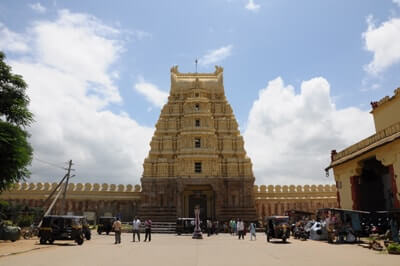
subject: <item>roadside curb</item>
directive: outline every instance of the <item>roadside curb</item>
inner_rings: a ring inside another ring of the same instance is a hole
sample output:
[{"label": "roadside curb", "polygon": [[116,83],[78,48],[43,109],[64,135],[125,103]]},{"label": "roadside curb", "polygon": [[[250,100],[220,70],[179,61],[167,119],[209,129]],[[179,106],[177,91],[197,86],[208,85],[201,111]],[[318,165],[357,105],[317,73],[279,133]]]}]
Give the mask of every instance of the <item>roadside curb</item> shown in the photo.
[{"label": "roadside curb", "polygon": [[0,255],[0,258],[8,256],[21,254],[36,250],[48,248],[52,247],[50,246],[45,246],[41,247],[35,247],[35,248],[22,251],[14,252],[9,253]]}]

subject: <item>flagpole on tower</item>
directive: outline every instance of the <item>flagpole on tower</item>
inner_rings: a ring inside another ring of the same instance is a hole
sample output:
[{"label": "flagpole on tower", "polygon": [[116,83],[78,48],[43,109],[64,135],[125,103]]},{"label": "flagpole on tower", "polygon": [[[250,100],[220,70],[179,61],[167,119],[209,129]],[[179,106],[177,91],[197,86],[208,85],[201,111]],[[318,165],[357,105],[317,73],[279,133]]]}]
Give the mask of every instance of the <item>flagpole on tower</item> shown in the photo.
[{"label": "flagpole on tower", "polygon": [[196,69],[195,73],[197,74],[197,72],[198,60],[196,57],[195,62],[195,71]]}]

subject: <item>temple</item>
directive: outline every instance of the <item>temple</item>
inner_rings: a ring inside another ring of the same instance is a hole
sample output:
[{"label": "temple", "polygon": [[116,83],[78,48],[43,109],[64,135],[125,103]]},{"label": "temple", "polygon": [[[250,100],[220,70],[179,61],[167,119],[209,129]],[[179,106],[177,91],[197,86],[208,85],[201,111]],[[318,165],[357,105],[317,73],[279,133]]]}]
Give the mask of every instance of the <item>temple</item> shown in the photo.
[{"label": "temple", "polygon": [[[179,73],[177,65],[171,69],[171,87],[168,101],[163,107],[151,141],[149,154],[144,161],[141,185],[92,184],[72,183],[68,184],[65,206],[58,200],[53,212],[87,216],[89,221],[95,222],[98,216],[118,216],[124,221],[131,221],[133,217],[148,218],[158,222],[173,222],[178,217],[194,217],[194,207],[199,205],[201,218],[225,221],[234,218],[240,218],[249,221],[263,221],[265,216],[274,215],[283,215],[287,210],[294,209],[314,212],[317,208],[337,207],[337,191],[335,185],[259,185],[254,185],[255,179],[253,174],[251,160],[246,155],[243,138],[240,134],[235,116],[225,96],[223,81],[223,68],[217,67],[213,73]],[[0,200],[5,200],[14,205],[37,207],[44,207],[45,200],[58,183],[17,183],[9,190],[0,194]]]},{"label": "temple", "polygon": [[240,134],[237,123],[231,107],[227,101],[225,95],[223,81],[223,68],[216,66],[215,73],[179,73],[177,65],[171,69],[171,87],[168,101],[162,109],[155,132],[150,144],[151,148],[148,157],[144,160],[142,183],[142,200],[139,214],[143,217],[151,217],[155,220],[174,220],[178,217],[194,217],[193,211],[196,204],[200,206],[202,218],[225,220],[239,216],[247,220],[256,220],[256,214],[253,189],[254,179],[251,160],[246,155],[243,138]]}]

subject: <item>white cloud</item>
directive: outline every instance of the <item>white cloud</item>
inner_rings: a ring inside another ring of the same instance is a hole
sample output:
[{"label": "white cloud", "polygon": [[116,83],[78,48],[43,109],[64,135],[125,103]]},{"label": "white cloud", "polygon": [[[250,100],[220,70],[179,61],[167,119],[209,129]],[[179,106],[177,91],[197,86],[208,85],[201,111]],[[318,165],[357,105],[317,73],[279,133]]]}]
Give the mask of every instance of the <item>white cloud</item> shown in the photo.
[{"label": "white cloud", "polygon": [[400,18],[393,18],[389,20],[384,22],[377,27],[373,21],[372,15],[367,18],[368,28],[362,35],[365,42],[365,49],[373,53],[373,60],[369,64],[364,67],[366,71],[371,74],[377,74],[383,71],[389,67],[395,64],[400,62]]},{"label": "white cloud", "polygon": [[29,49],[27,42],[28,37],[25,37],[19,34],[9,30],[4,24],[0,23],[0,50],[14,52],[27,52]]},{"label": "white cloud", "polygon": [[56,22],[42,21],[35,24],[33,31],[36,34],[35,43],[40,62],[74,75],[93,83],[91,90],[97,94],[105,96],[105,101],[110,100],[116,102],[121,100],[117,89],[113,84],[108,69],[117,59],[122,50],[121,42],[115,39],[110,39],[106,36],[114,37],[119,31],[105,25],[94,17],[86,14],[77,14],[71,13],[67,10],[63,10],[59,12],[59,17]]},{"label": "white cloud", "polygon": [[249,0],[245,7],[247,9],[251,11],[256,12],[260,9],[260,5],[255,3],[254,0]]},{"label": "white cloud", "polygon": [[283,80],[279,77],[268,83],[267,87],[260,90],[258,99],[254,102],[249,114],[248,125],[244,134],[247,152],[252,160],[257,184],[293,184],[332,183],[332,178],[325,178],[323,169],[330,163],[330,150],[335,149],[340,150],[372,134],[374,130],[372,119],[369,113],[356,108],[337,109],[332,102],[330,94],[330,86],[327,80],[321,77],[302,82],[300,92],[296,93],[294,87],[290,85],[285,86]]},{"label": "white cloud", "polygon": [[392,0],[394,4],[397,4],[400,8],[400,0]]},{"label": "white cloud", "polygon": [[151,83],[147,82],[141,77],[139,77],[139,82],[134,85],[134,89],[141,94],[144,95],[147,100],[152,104],[157,107],[161,107],[167,102],[169,94],[166,92],[161,90],[155,85]]},{"label": "white cloud", "polygon": [[36,4],[29,4],[29,7],[33,10],[39,13],[45,13],[47,9],[39,3],[34,3]]},{"label": "white cloud", "polygon": [[233,45],[226,45],[228,46],[224,46],[215,50],[211,50],[209,51],[203,56],[199,59],[199,64],[205,66],[216,63],[223,60],[231,55],[233,47]]},{"label": "white cloud", "polygon": [[[24,57],[10,62],[15,73],[21,74],[29,85],[27,92],[31,100],[30,108],[35,116],[35,121],[30,129],[32,145],[36,156],[42,160],[60,163],[72,159],[76,168],[74,182],[138,183],[142,172],[142,163],[148,151],[153,129],[139,124],[125,113],[115,114],[108,110],[109,104],[122,102],[119,91],[112,80],[119,75],[112,67],[116,62],[123,49],[118,30],[106,25],[94,17],[87,14],[73,13],[63,9],[56,20],[35,22],[27,32],[32,32],[32,53],[29,61]],[[65,174],[63,170],[50,167],[34,159],[31,170],[33,174],[31,181],[55,181]]]}]

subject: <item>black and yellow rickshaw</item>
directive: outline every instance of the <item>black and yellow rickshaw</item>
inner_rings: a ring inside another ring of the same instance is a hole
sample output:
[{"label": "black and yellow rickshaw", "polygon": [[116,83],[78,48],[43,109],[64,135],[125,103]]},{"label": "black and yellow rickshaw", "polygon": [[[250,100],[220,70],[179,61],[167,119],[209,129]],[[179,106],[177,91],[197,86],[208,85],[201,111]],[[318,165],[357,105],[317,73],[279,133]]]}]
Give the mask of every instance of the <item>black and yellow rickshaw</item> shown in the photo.
[{"label": "black and yellow rickshaw", "polygon": [[75,241],[78,245],[82,245],[84,241],[84,234],[83,234],[81,217],[77,216],[66,216],[50,215],[44,217],[40,226],[39,231],[40,244],[46,244],[46,242],[52,244],[56,240],[71,240]]},{"label": "black and yellow rickshaw", "polygon": [[352,210],[335,208],[323,208],[317,210],[317,219],[322,220],[328,221],[326,226],[328,234],[328,243],[340,243],[344,242],[351,243],[355,243],[359,241],[361,236],[369,236],[366,228],[367,224],[370,219],[370,212],[356,210]]},{"label": "black and yellow rickshaw", "polygon": [[284,242],[286,242],[289,237],[290,239],[290,234],[289,217],[287,216],[270,216],[265,218],[265,232],[267,237],[267,241],[270,242],[270,239],[275,238],[280,239]]},{"label": "black and yellow rickshaw", "polygon": [[177,235],[186,234],[192,234],[194,230],[195,225],[194,223],[195,219],[193,218],[177,218],[176,225],[176,233]]},{"label": "black and yellow rickshaw", "polygon": [[107,236],[112,230],[113,232],[113,224],[115,220],[116,222],[116,217],[106,216],[102,216],[98,218],[97,230],[98,234],[102,234],[102,232],[106,232]]}]

